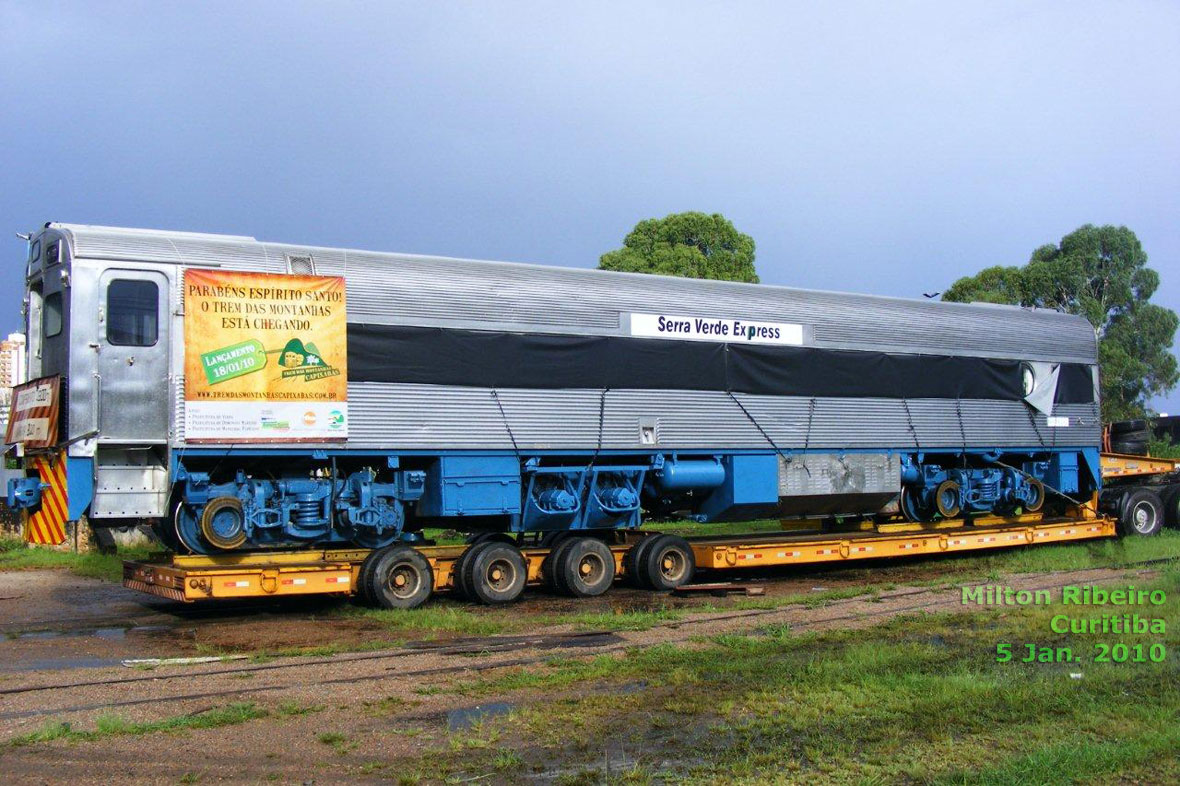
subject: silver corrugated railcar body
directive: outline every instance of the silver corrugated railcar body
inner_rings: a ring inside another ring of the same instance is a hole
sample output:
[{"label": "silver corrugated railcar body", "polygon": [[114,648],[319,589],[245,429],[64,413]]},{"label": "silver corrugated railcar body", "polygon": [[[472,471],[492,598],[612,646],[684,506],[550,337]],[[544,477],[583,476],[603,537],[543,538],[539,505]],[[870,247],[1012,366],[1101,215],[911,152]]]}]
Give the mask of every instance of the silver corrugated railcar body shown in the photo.
[{"label": "silver corrugated railcar body", "polygon": [[[1051,311],[925,301],[554,267],[264,243],[248,237],[49,224],[31,239],[27,278],[29,377],[65,377],[63,427],[57,438],[70,460],[68,517],[114,522],[151,518],[174,547],[196,551],[332,541],[380,545],[439,522],[525,531],[639,526],[641,510],[711,519],[758,515],[869,515],[895,503],[913,520],[1042,504],[1055,483],[1071,493],[1089,493],[1100,483],[1095,466],[1100,433],[1095,333],[1084,319]],[[185,270],[196,268],[341,276],[346,280],[348,331],[347,440],[315,444],[212,441],[185,434]],[[658,319],[742,320],[746,329],[775,330],[761,346],[696,327],[693,339],[650,333]],[[119,346],[104,309],[135,300],[136,339]],[[39,491],[32,480],[22,488],[31,508]]]},{"label": "silver corrugated railcar body", "polygon": [[[125,357],[105,349],[101,407],[91,394],[94,369],[87,347],[98,340],[97,330],[74,325],[68,434],[82,454],[93,453],[96,412],[104,412],[98,442],[184,445],[182,275],[186,267],[216,267],[242,271],[305,272],[308,256],[317,274],[346,277],[349,322],[540,333],[625,336],[630,313],[670,313],[802,324],[805,347],[1011,359],[1043,363],[1096,364],[1096,335],[1084,319],[1052,311],[948,303],[554,267],[266,243],[243,237],[51,224],[68,242],[73,282],[73,320],[98,313],[100,280],[111,270],[139,271],[167,282],[171,325],[162,326],[160,358],[138,349],[136,363],[163,363],[151,379],[153,401],[172,401],[171,409],[144,406],[142,374],[129,375]],[[769,437],[782,449],[960,448],[964,446],[1053,446],[1097,444],[1100,428],[1097,403],[1057,405],[1054,420],[1018,401],[796,397],[736,394],[767,435],[761,432],[724,391],[611,390],[602,403],[599,390],[502,389],[499,393],[508,425],[486,387],[355,382],[349,384],[350,449],[512,449],[509,427],[521,450],[598,448],[601,404],[603,449],[651,448],[641,440],[641,423],[652,424],[661,449],[766,449]],[[116,380],[129,378],[124,391]]]}]

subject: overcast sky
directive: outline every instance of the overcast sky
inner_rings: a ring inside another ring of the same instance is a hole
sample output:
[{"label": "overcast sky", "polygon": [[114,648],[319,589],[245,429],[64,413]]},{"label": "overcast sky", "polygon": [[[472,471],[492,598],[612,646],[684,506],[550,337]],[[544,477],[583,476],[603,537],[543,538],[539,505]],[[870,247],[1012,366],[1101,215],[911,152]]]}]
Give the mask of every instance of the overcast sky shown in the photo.
[{"label": "overcast sky", "polygon": [[[28,231],[48,220],[251,235],[263,240],[591,267],[640,219],[688,209],[723,213],[757,241],[757,268],[765,283],[917,297],[992,264],[1022,264],[1033,250],[1087,222],[1125,224],[1138,234],[1163,282],[1156,300],[1180,310],[1180,4],[1170,2],[788,3],[781,2],[463,3],[67,3],[0,0],[0,227],[10,239],[0,244],[0,329],[17,329],[24,249],[11,232]],[[1156,405],[1180,412],[1180,391]]]}]

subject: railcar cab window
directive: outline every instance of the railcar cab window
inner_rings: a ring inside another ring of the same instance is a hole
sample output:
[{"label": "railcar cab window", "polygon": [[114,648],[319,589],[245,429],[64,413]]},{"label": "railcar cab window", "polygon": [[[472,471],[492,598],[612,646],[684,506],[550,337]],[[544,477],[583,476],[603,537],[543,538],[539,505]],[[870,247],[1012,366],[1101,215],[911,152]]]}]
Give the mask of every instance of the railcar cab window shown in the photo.
[{"label": "railcar cab window", "polygon": [[46,295],[43,302],[42,321],[42,335],[46,338],[51,338],[61,333],[63,325],[62,293],[57,292]]},{"label": "railcar cab window", "polygon": [[142,280],[120,279],[111,282],[107,289],[106,337],[109,344],[124,346],[151,346],[157,343],[159,291],[156,283]]}]

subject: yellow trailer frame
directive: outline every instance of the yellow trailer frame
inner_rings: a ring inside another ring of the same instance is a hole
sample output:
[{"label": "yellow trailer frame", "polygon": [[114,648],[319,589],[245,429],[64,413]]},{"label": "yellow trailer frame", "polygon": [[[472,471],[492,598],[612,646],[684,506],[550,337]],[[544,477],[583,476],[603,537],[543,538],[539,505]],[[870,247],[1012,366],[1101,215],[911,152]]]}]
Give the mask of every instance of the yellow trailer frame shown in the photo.
[{"label": "yellow trailer frame", "polygon": [[[981,517],[970,520],[948,520],[933,524],[887,523],[867,529],[799,533],[791,532],[688,538],[698,569],[715,570],[844,562],[854,560],[965,552],[1046,543],[1055,543],[1116,536],[1115,520],[1095,515],[1089,508],[1078,508],[1071,517],[1045,518],[1037,514],[1008,517]],[[360,567],[370,549],[322,549],[309,551],[282,551],[202,556],[169,555],[146,561],[125,561],[123,586],[179,601],[326,594],[350,595],[355,591]],[[466,546],[418,546],[433,570],[435,591],[449,590],[453,584],[453,565]],[[526,547],[521,549],[528,567],[528,584],[542,583],[541,565],[551,550]],[[626,533],[610,547],[616,563],[616,575],[623,575],[625,554],[648,533]]]},{"label": "yellow trailer frame", "polygon": [[1100,459],[1101,473],[1104,480],[1109,479],[1135,477],[1142,477],[1168,474],[1180,467],[1180,459],[1168,459],[1134,455],[1107,453],[1102,453]]}]

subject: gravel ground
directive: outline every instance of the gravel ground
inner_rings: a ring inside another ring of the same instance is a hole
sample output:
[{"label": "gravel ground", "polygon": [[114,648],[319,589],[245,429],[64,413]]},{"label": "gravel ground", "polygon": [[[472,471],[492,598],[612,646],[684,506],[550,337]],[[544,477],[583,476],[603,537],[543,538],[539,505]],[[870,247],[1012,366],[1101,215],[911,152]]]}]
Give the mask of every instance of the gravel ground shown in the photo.
[{"label": "gravel ground", "polygon": [[[7,740],[64,720],[79,729],[93,728],[96,718],[115,713],[138,723],[249,701],[270,712],[267,717],[232,726],[171,734],[120,735],[89,742],[59,740],[20,747],[0,746],[0,769],[6,782],[95,784],[116,782],[173,783],[199,775],[200,782],[291,782],[366,781],[378,778],[371,767],[422,752],[449,736],[447,715],[472,702],[454,694],[421,692],[427,686],[446,687],[511,666],[528,668],[557,653],[564,657],[589,656],[664,643],[695,646],[700,637],[787,623],[793,631],[864,627],[898,615],[927,611],[972,611],[961,604],[960,590],[900,586],[873,597],[837,600],[815,607],[792,606],[766,610],[727,609],[694,615],[645,630],[591,636],[575,635],[570,627],[549,627],[514,636],[455,641],[325,657],[280,658],[260,663],[238,661],[146,671],[107,665],[84,667],[61,662],[51,669],[32,669],[29,664],[54,652],[62,662],[83,652],[102,658],[178,653],[175,636],[128,632],[121,638],[69,634],[57,638],[13,637],[11,632],[45,624],[52,609],[76,628],[86,620],[106,624],[114,614],[163,626],[238,626],[236,633],[276,628],[292,639],[310,640],[326,622],[307,619],[307,608],[258,615],[244,608],[241,619],[158,621],[170,616],[169,607],[109,585],[48,571],[0,574],[0,597],[19,594],[19,605],[9,612],[13,600],[0,600],[0,624],[8,626],[10,638],[0,643],[0,659],[11,667],[0,674],[0,740]],[[1093,570],[1005,577],[1005,585],[1036,590],[1083,582],[1148,581],[1150,570]],[[396,708],[391,714],[373,713],[365,704],[385,699]],[[546,697],[515,695],[485,699],[515,703],[541,701]],[[317,739],[324,731],[340,735],[350,742],[332,747]],[[355,626],[359,642],[371,633],[362,620],[338,620]],[[302,715],[283,715],[283,707],[322,707]],[[386,767],[378,773],[383,780],[397,774]],[[814,587],[814,576],[801,582]]]}]

